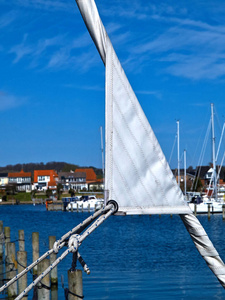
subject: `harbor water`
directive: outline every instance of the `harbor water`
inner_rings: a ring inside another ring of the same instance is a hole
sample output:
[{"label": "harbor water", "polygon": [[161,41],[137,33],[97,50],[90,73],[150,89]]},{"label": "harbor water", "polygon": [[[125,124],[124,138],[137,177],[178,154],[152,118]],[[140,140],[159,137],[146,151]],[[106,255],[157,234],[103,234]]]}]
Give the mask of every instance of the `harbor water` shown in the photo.
[{"label": "harbor water", "polygon": [[[83,272],[83,285],[84,299],[96,300],[105,299],[117,300],[136,299],[225,299],[225,292],[196,249],[179,216],[157,216],[112,216],[89,236],[82,244],[79,251],[91,271],[90,276]],[[32,263],[32,232],[39,232],[40,244],[40,255],[48,250],[48,237],[54,235],[57,239],[88,217],[89,213],[83,213],[55,211],[47,211],[44,205],[9,205],[0,207],[0,218],[3,222],[3,225],[11,227],[11,241],[18,240],[18,229],[24,229],[25,235],[25,249],[28,253],[28,264]],[[222,219],[222,215],[212,215],[210,220],[205,216],[198,216],[199,219],[223,260],[225,260],[225,223]],[[71,268],[72,258],[72,253],[58,265],[59,284],[58,291],[58,299],[65,299],[63,289],[61,285],[61,275],[64,279],[64,285],[68,288],[67,270]],[[32,299],[33,291],[29,291],[28,300]],[[29,284],[32,279],[30,273],[28,279]],[[0,295],[0,299],[4,299],[5,295]],[[77,267],[81,268],[78,261]],[[16,243],[17,250],[19,245]]]}]

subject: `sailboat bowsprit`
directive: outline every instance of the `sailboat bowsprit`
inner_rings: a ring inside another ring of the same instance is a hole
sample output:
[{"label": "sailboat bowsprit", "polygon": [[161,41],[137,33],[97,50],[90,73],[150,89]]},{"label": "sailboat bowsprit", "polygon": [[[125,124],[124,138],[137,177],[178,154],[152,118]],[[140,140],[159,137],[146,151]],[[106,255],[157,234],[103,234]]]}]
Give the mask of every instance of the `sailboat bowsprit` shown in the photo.
[{"label": "sailboat bowsprit", "polygon": [[[22,299],[42,278],[68,254],[77,252],[79,247],[84,239],[113,214],[172,214],[179,214],[196,247],[223,287],[225,287],[225,266],[202,226],[185,202],[182,193],[175,180],[159,144],[147,119],[133,91],[118,59],[108,36],[99,16],[94,0],[76,0],[78,6],[87,28],[106,67],[105,81],[106,85],[105,134],[105,200],[106,206],[75,227],[59,239],[54,245],[53,249],[49,251],[25,270],[24,274],[53,251],[57,253],[65,244],[69,248],[45,271],[23,292],[16,299]],[[0,289],[0,292],[22,275],[18,275]]]}]

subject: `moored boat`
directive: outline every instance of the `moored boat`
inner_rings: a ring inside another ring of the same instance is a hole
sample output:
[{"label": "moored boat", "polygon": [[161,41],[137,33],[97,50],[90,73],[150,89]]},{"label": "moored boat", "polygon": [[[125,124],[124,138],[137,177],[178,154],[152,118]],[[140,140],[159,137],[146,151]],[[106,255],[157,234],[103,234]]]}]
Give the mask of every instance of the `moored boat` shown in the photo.
[{"label": "moored boat", "polygon": [[82,196],[81,198],[71,202],[67,205],[66,210],[69,210],[88,211],[98,210],[103,207],[104,203],[104,200],[96,197],[95,195],[92,195],[88,196]]}]

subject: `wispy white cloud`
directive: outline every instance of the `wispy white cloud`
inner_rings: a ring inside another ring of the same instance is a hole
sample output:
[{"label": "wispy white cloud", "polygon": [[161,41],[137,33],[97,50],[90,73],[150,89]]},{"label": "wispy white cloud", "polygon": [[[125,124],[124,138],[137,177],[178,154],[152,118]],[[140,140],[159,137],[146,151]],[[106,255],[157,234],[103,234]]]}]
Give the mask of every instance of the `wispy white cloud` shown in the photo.
[{"label": "wispy white cloud", "polygon": [[[22,42],[12,47],[8,52],[15,55],[14,64],[18,63],[21,59],[25,59],[25,58],[29,60],[29,67],[33,68],[44,69],[71,69],[79,67],[79,71],[84,71],[88,69],[95,64],[97,56],[97,51],[93,54],[89,48],[90,44],[93,47],[91,39],[87,33],[86,33],[74,39],[66,35],[59,35],[50,38],[40,39],[35,42],[29,42],[29,37],[26,33],[23,38]],[[84,47],[85,51],[79,51],[79,49],[83,49]]]},{"label": "wispy white cloud", "polygon": [[19,97],[12,95],[0,90],[0,111],[4,111],[8,110],[13,109],[22,105],[24,105],[27,99]]},{"label": "wispy white cloud", "polygon": [[60,35],[51,38],[41,39],[39,40],[35,43],[29,43],[28,40],[28,36],[29,35],[25,34],[21,43],[14,46],[9,50],[9,53],[12,53],[16,56],[13,62],[14,63],[18,63],[22,58],[29,57],[31,60],[31,65],[33,64],[35,67],[37,64],[37,60],[41,59],[41,55],[49,48],[52,47],[57,46],[57,48],[63,44],[64,44],[64,37]]},{"label": "wispy white cloud", "polygon": [[14,21],[16,17],[16,13],[13,11],[11,11],[1,16],[0,17],[0,29],[4,28],[8,26]]},{"label": "wispy white cloud", "polygon": [[156,38],[150,41],[144,42],[141,45],[133,47],[133,55],[137,54],[141,56],[146,55],[146,60],[153,60],[163,62],[165,63],[161,66],[165,72],[169,73],[176,76],[180,76],[192,79],[200,79],[204,78],[211,79],[217,78],[225,75],[225,44],[224,42],[225,26],[213,26],[202,22],[191,20],[172,19],[179,25],[171,27]]},{"label": "wispy white cloud", "polygon": [[76,10],[75,3],[73,2],[68,1],[52,0],[12,0],[15,7],[16,6],[23,7],[32,9],[36,10],[37,9],[41,10],[54,11],[60,11],[73,12]]},{"label": "wispy white cloud", "polygon": [[105,89],[103,87],[95,85],[95,86],[80,85],[70,84],[64,84],[63,86],[67,88],[76,89],[87,90],[99,92],[104,92]]},{"label": "wispy white cloud", "polygon": [[154,96],[159,99],[163,98],[162,97],[162,96],[161,92],[157,91],[145,90],[139,90],[135,91],[136,94],[139,95],[137,94],[144,95],[150,95]]}]

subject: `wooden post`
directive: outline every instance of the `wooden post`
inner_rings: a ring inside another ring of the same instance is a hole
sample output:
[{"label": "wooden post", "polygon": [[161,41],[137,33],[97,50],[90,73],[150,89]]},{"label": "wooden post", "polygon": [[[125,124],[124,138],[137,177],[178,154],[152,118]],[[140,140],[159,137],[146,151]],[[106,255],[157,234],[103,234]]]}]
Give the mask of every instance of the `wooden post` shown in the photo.
[{"label": "wooden post", "polygon": [[210,204],[208,204],[208,218],[210,221]]},{"label": "wooden post", "polygon": [[[17,255],[18,269],[18,274],[24,270],[27,266],[27,252],[25,251],[17,251]],[[27,274],[25,274],[19,279],[18,280],[18,294],[22,293],[25,289],[27,286]],[[28,298],[24,297],[22,299],[24,300]]]},{"label": "wooden post", "polygon": [[19,251],[25,251],[25,241],[24,230],[20,230],[18,231],[19,233]]},{"label": "wooden post", "polygon": [[94,209],[96,212],[97,208],[97,204],[95,204],[95,209]]},{"label": "wooden post", "polygon": [[88,205],[88,212],[90,212],[90,202]]},{"label": "wooden post", "polygon": [[4,236],[3,221],[0,221],[0,285],[1,287],[4,283],[3,278],[4,280],[4,267],[3,263],[4,255]]},{"label": "wooden post", "polygon": [[58,300],[58,287],[56,286],[51,286],[51,300]]},{"label": "wooden post", "polygon": [[223,220],[225,220],[225,204],[223,204],[222,207],[222,212]]},{"label": "wooden post", "polygon": [[5,256],[7,256],[7,245],[10,241],[10,227],[4,227],[4,231],[5,241]]},{"label": "wooden post", "polygon": [[[80,270],[76,270],[72,272],[69,269],[68,272],[68,283],[69,291],[77,295],[82,296],[83,296],[83,290],[82,275],[82,271]],[[68,300],[80,300],[80,298],[73,295],[69,294]]]},{"label": "wooden post", "polygon": [[83,203],[82,205],[82,213],[83,211]]},{"label": "wooden post", "polygon": [[197,204],[194,204],[194,214],[196,217],[197,213]]},{"label": "wooden post", "polygon": [[[7,272],[6,276],[9,280],[16,276],[16,256],[15,247],[15,243],[12,243],[8,242],[7,245],[7,268]],[[10,299],[14,299],[17,294],[17,281],[16,281],[8,287],[8,298]]]},{"label": "wooden post", "polygon": [[[32,250],[33,256],[33,262],[37,260],[39,257],[39,233],[37,232],[33,232],[32,235],[32,248],[33,252]],[[37,264],[33,269],[33,275],[36,275],[37,273]]]},{"label": "wooden post", "polygon": [[0,259],[0,287],[5,283],[4,280],[4,266],[2,261]]},{"label": "wooden post", "polygon": [[[50,278],[51,286],[54,285],[56,285],[57,287],[58,283],[57,268],[57,266],[51,270],[50,274]],[[49,236],[49,249],[52,249],[54,244],[56,240],[56,237],[54,236]],[[56,260],[57,256],[55,253],[52,253],[50,256],[50,265]]]},{"label": "wooden post", "polygon": [[79,207],[77,202],[77,213],[79,211]]},{"label": "wooden post", "polygon": [[[38,289],[38,299],[43,300],[49,300],[50,298],[50,290],[46,288],[42,287],[43,288]],[[50,264],[49,259],[44,259],[38,264],[38,268],[37,272],[38,276],[50,266]],[[45,286],[50,287],[50,279],[49,272],[41,281]]]},{"label": "wooden post", "polygon": [[3,225],[3,221],[0,221],[0,262],[3,258],[3,252],[4,246],[3,248],[4,238]]},{"label": "wooden post", "polygon": [[73,203],[71,201],[71,212],[73,212]]}]

